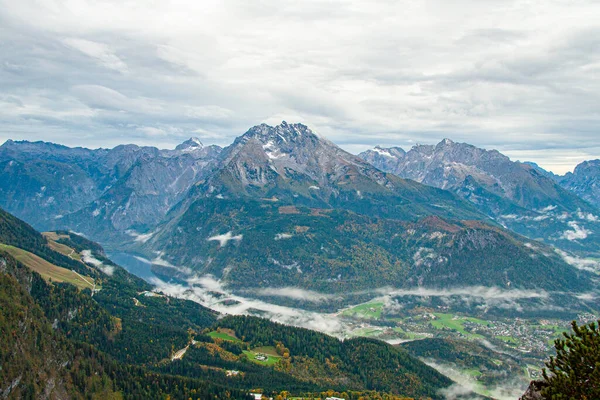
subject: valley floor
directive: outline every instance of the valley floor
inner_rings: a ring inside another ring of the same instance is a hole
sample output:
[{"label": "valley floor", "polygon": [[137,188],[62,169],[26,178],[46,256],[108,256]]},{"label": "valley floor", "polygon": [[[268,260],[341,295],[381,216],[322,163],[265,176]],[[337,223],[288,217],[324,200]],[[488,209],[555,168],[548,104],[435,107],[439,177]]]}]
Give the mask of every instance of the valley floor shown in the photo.
[{"label": "valley floor", "polygon": [[[190,284],[167,282],[151,275],[150,265],[140,274],[157,286],[157,290],[173,296],[189,299],[222,313],[238,315],[242,314],[265,317],[277,322],[316,330],[342,338],[359,337],[377,338],[402,347],[462,385],[478,393],[500,399],[514,399],[526,388],[529,380],[540,378],[543,361],[553,354],[553,341],[567,331],[571,320],[576,319],[581,324],[599,319],[596,303],[591,302],[577,310],[557,312],[552,294],[538,294],[525,291],[505,291],[495,288],[463,288],[459,290],[431,291],[416,290],[391,291],[384,295],[379,294],[368,302],[350,306],[333,313],[327,313],[280,305],[248,296],[235,295],[210,276],[197,278]],[[115,258],[126,268],[132,267],[126,261],[137,260],[130,272],[140,273],[140,261],[122,254]],[[262,351],[254,349],[248,356],[251,361]],[[483,356],[488,363],[484,363],[478,358]]]}]

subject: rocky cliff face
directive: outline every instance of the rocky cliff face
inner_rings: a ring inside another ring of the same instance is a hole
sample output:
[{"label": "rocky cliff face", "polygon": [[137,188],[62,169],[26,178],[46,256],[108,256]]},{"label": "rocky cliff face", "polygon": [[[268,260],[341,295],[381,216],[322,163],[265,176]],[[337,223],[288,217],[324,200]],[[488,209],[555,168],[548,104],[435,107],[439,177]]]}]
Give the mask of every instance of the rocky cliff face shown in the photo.
[{"label": "rocky cliff face", "polygon": [[0,147],[0,170],[3,178],[0,183],[0,206],[27,220],[40,229],[68,228],[82,231],[98,238],[106,240],[117,234],[128,232],[133,236],[161,220],[171,207],[183,197],[194,183],[198,181],[217,159],[222,148],[215,146],[204,147],[199,140],[193,138],[181,144],[174,150],[160,150],[153,147],[142,147],[134,145],[122,145],[109,150],[105,149],[93,150],[67,147],[43,142],[17,142],[9,141]]},{"label": "rocky cliff face", "polygon": [[384,171],[393,173],[401,177],[451,191],[470,201],[482,212],[515,231],[532,238],[543,239],[566,249],[593,253],[600,242],[600,237],[593,233],[600,228],[597,222],[598,210],[558,184],[549,176],[533,165],[512,161],[507,157],[495,150],[489,151],[467,144],[453,142],[447,138],[436,145],[418,145],[405,153],[395,148],[386,149],[378,147],[360,154],[362,158]]}]

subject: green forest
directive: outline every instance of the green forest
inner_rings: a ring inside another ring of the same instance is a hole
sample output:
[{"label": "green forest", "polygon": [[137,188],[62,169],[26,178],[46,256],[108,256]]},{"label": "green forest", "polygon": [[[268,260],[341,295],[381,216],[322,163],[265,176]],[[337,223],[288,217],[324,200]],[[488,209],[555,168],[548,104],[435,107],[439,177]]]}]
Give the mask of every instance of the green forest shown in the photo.
[{"label": "green forest", "polygon": [[[74,398],[127,398],[136,399],[159,398],[246,398],[253,389],[272,396],[320,398],[323,393],[340,393],[349,399],[368,398],[439,398],[439,390],[453,384],[450,380],[409,355],[405,351],[375,340],[357,339],[342,341],[318,332],[277,324],[264,319],[242,316],[220,318],[216,313],[196,303],[152,292],[152,286],[111,262],[100,246],[72,233],[57,232],[57,242],[78,254],[89,249],[96,260],[113,268],[111,276],[75,258],[53,251],[48,240],[26,224],[0,210],[0,243],[22,248],[47,260],[58,267],[79,271],[83,275],[95,278],[96,290],[80,290],[74,285],[47,280],[5,252],[0,252],[0,298],[1,304],[0,329],[5,340],[0,344],[0,384],[10,392],[9,398],[37,398],[43,393],[65,394]],[[269,352],[268,363],[257,360],[255,355]]]}]

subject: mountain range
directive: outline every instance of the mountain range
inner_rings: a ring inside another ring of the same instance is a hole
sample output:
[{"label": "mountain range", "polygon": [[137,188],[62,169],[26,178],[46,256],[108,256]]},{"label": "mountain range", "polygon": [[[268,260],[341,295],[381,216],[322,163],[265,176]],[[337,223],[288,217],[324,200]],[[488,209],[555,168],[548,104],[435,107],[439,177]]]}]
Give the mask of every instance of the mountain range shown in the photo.
[{"label": "mountain range", "polygon": [[[463,143],[455,143],[447,138],[436,145],[418,145],[406,152],[399,147],[385,148],[379,147],[363,152],[359,156],[380,169],[408,179],[450,191],[472,203],[478,210],[512,231],[566,250],[588,255],[597,255],[600,244],[598,210],[593,202],[594,176],[593,163],[589,163],[588,173],[584,172],[588,163],[578,166],[575,173],[559,177],[541,169],[536,164],[516,162],[495,150],[487,150]],[[584,195],[584,191],[593,191],[588,195]]]},{"label": "mountain range", "polygon": [[407,152],[399,148],[377,148],[355,157],[301,124],[283,123],[274,127],[263,124],[250,129],[227,147],[203,146],[198,139],[190,139],[171,151],[125,144],[109,150],[73,149],[45,142],[6,142],[0,149],[0,205],[42,230],[63,229],[80,232],[112,248],[127,251],[148,259],[157,274],[184,280],[195,274],[210,274],[235,289],[297,286],[306,289],[337,293],[351,293],[383,287],[446,286],[476,285],[572,291],[589,290],[593,284],[593,268],[581,264],[563,252],[555,252],[549,244],[588,255],[596,253],[598,210],[532,166],[513,162],[496,151],[488,151],[446,140],[435,146],[418,146]]}]

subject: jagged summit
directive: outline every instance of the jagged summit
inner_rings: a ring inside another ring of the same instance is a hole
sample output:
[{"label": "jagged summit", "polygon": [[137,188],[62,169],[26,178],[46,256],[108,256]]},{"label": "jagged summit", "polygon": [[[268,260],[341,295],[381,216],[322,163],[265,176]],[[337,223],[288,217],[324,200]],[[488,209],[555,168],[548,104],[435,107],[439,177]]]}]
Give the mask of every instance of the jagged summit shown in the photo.
[{"label": "jagged summit", "polygon": [[278,142],[298,141],[300,139],[319,139],[319,137],[307,126],[300,123],[290,124],[283,120],[278,126],[271,126],[264,123],[250,128],[245,134],[237,139],[241,141],[247,141],[254,138],[264,143],[271,141]]},{"label": "jagged summit", "polygon": [[399,147],[395,147],[385,148],[378,145],[373,148],[363,153],[370,154],[376,157],[378,156],[382,157],[393,158],[399,158],[403,157],[406,153],[403,149]]},{"label": "jagged summit", "polygon": [[189,151],[203,148],[204,147],[202,142],[196,137],[192,137],[177,146],[176,146],[175,150],[182,151]]},{"label": "jagged summit", "polygon": [[[583,224],[587,224],[586,232],[594,232],[597,228],[593,227],[598,212],[576,196],[560,187],[551,175],[537,167],[529,164],[514,162],[496,150],[486,150],[467,143],[456,143],[449,139],[444,139],[436,145],[417,145],[405,154],[394,157],[385,157],[381,154],[390,153],[391,149],[380,148],[376,151],[364,152],[358,155],[384,172],[389,172],[404,178],[451,191],[470,201],[482,212],[519,233],[534,238],[544,237],[549,241],[569,250],[583,246],[590,249],[596,249],[594,241],[587,233],[578,235],[582,244],[576,242],[569,232],[571,226],[577,226],[579,230]],[[586,180],[586,184],[574,185],[567,187],[574,192],[574,186],[588,188],[592,186]],[[581,196],[589,201],[598,196],[591,195],[587,197]],[[585,216],[584,222],[581,216]]]}]

